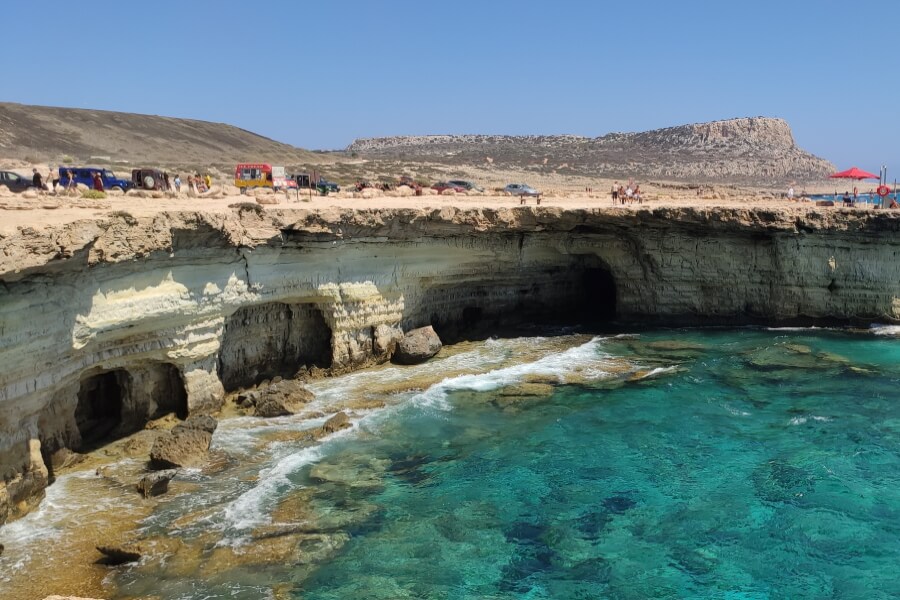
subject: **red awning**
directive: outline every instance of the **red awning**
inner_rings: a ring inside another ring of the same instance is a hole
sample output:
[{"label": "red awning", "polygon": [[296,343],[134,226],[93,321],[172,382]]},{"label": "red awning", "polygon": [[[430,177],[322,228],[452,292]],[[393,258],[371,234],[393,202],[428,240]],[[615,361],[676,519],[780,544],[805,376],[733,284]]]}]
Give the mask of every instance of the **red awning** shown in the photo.
[{"label": "red awning", "polygon": [[856,167],[852,167],[851,169],[835,173],[829,176],[831,178],[862,179],[880,179],[879,176],[862,170]]}]

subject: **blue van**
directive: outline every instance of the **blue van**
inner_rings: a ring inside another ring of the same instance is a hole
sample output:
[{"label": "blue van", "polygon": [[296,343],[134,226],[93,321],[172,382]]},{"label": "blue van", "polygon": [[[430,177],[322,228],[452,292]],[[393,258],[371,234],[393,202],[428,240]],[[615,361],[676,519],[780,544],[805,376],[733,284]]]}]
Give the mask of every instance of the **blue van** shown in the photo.
[{"label": "blue van", "polygon": [[59,185],[65,188],[69,182],[68,172],[71,171],[76,184],[82,184],[93,190],[93,174],[99,172],[101,176],[105,190],[113,190],[117,189],[126,192],[134,187],[132,182],[128,180],[118,178],[112,171],[100,168],[82,167],[72,167],[60,166],[58,171],[59,173]]}]

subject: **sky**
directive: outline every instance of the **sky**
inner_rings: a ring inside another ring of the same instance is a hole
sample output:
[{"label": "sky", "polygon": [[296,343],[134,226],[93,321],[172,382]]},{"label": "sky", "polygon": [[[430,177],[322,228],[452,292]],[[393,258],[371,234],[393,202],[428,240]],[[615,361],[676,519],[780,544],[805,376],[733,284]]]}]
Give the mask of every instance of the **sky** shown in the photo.
[{"label": "sky", "polygon": [[255,2],[195,0],[139,2],[83,0],[77,3],[47,0],[4,5],[0,52],[9,67],[0,84],[0,101],[154,114],[229,123],[284,142],[309,149],[341,149],[359,137],[438,134],[575,134],[593,137],[619,131],[636,131],[737,117],[758,116],[780,117],[791,125],[798,145],[845,168],[855,165],[875,173],[886,164],[889,178],[900,177],[900,121],[896,105],[900,89],[900,2],[859,0],[853,2],[780,0],[540,1],[282,0]]}]

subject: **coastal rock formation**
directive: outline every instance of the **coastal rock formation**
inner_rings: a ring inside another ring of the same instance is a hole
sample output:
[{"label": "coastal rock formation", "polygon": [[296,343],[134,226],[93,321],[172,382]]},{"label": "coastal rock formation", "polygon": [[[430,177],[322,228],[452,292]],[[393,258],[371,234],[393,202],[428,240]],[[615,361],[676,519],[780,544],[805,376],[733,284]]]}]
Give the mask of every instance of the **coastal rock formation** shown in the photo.
[{"label": "coastal rock formation", "polygon": [[[473,331],[488,332],[519,323],[585,322],[592,319],[682,324],[743,323],[900,322],[900,217],[892,212],[805,208],[647,208],[592,211],[529,206],[505,209],[257,210],[241,204],[230,214],[191,212],[80,222],[45,229],[25,228],[0,239],[0,477],[0,520],[17,517],[39,498],[51,478],[50,457],[61,447],[79,451],[144,427],[148,420],[172,412],[181,419],[218,409],[228,392],[307,367],[336,373],[388,360],[402,332],[429,325],[449,344]],[[206,452],[211,436],[209,423],[204,429],[177,428],[163,436],[185,436],[184,445],[170,438],[157,450],[161,468],[189,463]]]},{"label": "coastal rock formation", "polygon": [[441,341],[431,325],[409,331],[400,339],[393,357],[394,361],[400,364],[412,365],[424,362],[436,355],[442,347]]},{"label": "coastal rock formation", "polygon": [[161,495],[167,493],[169,483],[177,474],[177,469],[171,469],[148,474],[141,478],[136,487],[138,492],[145,498]]},{"label": "coastal rock formation", "polygon": [[364,157],[455,165],[487,165],[506,168],[523,168],[539,172],[552,171],[597,177],[624,178],[636,176],[697,182],[718,181],[770,184],[774,182],[820,179],[835,169],[834,165],[797,147],[789,125],[779,118],[751,117],[673,127],[637,133],[611,133],[596,139],[571,135],[539,136],[456,135],[406,136],[356,140],[347,148],[348,152]]},{"label": "coastal rock formation", "polygon": [[181,467],[195,467],[200,466],[205,462],[207,455],[217,423],[213,417],[205,416],[191,416],[183,423],[177,425],[167,432],[162,433],[156,440],[150,452],[150,467],[156,469],[173,469]]},{"label": "coastal rock formation", "polygon": [[252,399],[255,406],[255,415],[266,418],[291,415],[296,413],[306,404],[314,399],[314,395],[295,380],[281,380],[246,395]]}]

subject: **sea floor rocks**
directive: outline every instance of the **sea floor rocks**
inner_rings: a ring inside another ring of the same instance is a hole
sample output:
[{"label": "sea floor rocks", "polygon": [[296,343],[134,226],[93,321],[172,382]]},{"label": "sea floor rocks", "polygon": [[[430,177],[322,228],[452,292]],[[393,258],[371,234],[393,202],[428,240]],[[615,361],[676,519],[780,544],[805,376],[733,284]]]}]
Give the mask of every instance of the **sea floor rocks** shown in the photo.
[{"label": "sea floor rocks", "polygon": [[121,546],[107,545],[97,546],[97,550],[104,556],[101,560],[104,564],[111,566],[116,566],[139,561],[142,557],[142,553],[141,549],[134,545],[126,544]]},{"label": "sea floor rocks", "polygon": [[413,365],[422,363],[433,357],[442,349],[441,339],[430,325],[407,332],[399,341],[393,357],[394,362],[407,365]]}]

